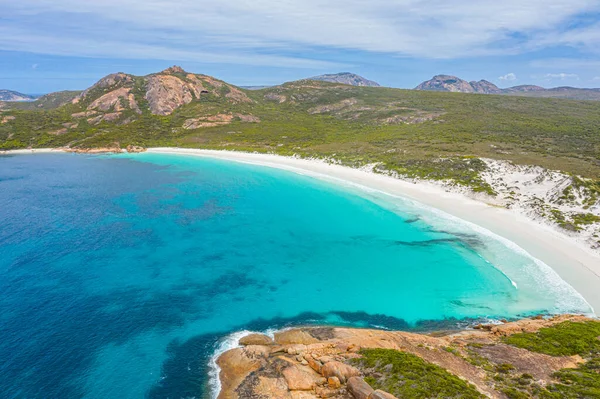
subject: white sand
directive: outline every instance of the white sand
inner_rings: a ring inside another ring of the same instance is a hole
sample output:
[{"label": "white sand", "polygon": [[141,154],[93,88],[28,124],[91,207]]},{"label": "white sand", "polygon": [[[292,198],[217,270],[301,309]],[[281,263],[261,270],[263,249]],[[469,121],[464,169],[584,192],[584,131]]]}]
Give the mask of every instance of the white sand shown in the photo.
[{"label": "white sand", "polygon": [[37,148],[36,149],[32,149],[10,150],[0,150],[0,155],[21,154],[27,154],[42,153],[63,152],[65,151],[59,148]]},{"label": "white sand", "polygon": [[274,155],[237,152],[171,148],[149,148],[148,152],[159,153],[195,155],[270,167],[287,170],[327,181],[340,183],[340,180],[389,194],[411,199],[482,227],[513,242],[533,256],[545,263],[558,273],[560,277],[576,289],[588,302],[596,310],[600,309],[600,256],[588,247],[569,236],[514,211],[490,205],[458,193],[445,191],[442,187],[424,182],[413,183],[370,172],[327,163],[322,161],[301,159]]}]

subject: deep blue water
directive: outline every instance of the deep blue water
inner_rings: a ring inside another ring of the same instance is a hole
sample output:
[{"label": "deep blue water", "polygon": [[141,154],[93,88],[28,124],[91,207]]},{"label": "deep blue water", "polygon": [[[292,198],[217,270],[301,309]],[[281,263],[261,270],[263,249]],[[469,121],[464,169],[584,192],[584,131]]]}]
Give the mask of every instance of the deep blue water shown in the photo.
[{"label": "deep blue water", "polygon": [[456,325],[460,319],[512,317],[534,313],[590,310],[581,297],[542,264],[488,234],[410,202],[338,186],[288,172],[194,157],[151,154],[112,156],[89,156],[65,154],[0,156],[0,397],[13,398],[156,398],[207,397],[207,362],[221,337],[239,329],[261,330],[303,323],[323,323],[403,329]]}]

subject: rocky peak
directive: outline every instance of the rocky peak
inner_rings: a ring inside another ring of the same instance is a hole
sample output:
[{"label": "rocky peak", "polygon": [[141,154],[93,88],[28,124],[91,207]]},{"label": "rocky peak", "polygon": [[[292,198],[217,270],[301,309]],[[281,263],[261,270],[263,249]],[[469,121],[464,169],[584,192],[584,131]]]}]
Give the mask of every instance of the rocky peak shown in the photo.
[{"label": "rocky peak", "polygon": [[494,84],[486,80],[481,80],[477,82],[475,81],[470,82],[470,84],[473,88],[475,93],[492,94],[497,94],[502,93],[502,90],[499,88]]},{"label": "rocky peak", "polygon": [[486,80],[474,81],[468,82],[455,76],[449,75],[436,75],[430,80],[424,82],[415,88],[415,90],[442,91],[452,92],[473,93],[494,94],[498,94],[502,93],[502,90],[492,83]]},{"label": "rocky peak", "polygon": [[353,73],[347,72],[341,72],[343,73],[321,75],[309,78],[308,80],[313,80],[324,81],[334,83],[338,83],[356,86],[379,87],[380,85],[376,82],[367,79],[359,75]]},{"label": "rocky peak", "polygon": [[505,91],[510,92],[534,92],[545,91],[546,89],[542,87],[534,85],[518,85],[520,86],[516,86],[505,89]]},{"label": "rocky peak", "polygon": [[187,74],[187,73],[182,67],[175,65],[168,68],[161,72],[163,74]]},{"label": "rocky peak", "polygon": [[414,90],[438,91],[455,92],[472,93],[476,91],[470,83],[455,76],[449,75],[436,75],[430,80],[424,82],[417,86]]}]

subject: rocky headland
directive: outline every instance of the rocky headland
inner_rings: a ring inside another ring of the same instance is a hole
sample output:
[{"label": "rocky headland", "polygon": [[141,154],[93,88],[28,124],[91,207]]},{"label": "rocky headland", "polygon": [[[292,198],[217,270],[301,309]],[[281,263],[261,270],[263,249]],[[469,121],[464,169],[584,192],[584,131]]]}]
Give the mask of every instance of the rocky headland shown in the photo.
[{"label": "rocky headland", "polygon": [[[220,370],[221,390],[217,399],[315,399],[320,398],[375,399],[445,397],[478,398],[527,398],[598,397],[571,393],[597,394],[600,377],[595,367],[600,359],[600,322],[581,316],[564,315],[551,318],[536,318],[498,324],[479,325],[469,330],[420,334],[407,332],[364,329],[324,327],[295,328],[276,332],[273,337],[254,333],[240,339],[239,346],[224,353],[216,360]],[[592,369],[591,379],[574,381],[572,375],[588,375]]]}]

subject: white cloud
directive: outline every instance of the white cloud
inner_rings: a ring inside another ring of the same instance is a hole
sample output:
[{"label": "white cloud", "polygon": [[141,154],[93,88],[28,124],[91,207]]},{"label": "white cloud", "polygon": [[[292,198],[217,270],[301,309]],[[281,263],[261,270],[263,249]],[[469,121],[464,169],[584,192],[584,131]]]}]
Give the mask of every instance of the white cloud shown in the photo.
[{"label": "white cloud", "polygon": [[504,81],[513,81],[517,80],[517,76],[513,73],[508,73],[508,74],[501,76],[497,79]]},{"label": "white cloud", "polygon": [[[317,60],[304,60],[284,54],[305,53],[311,49],[327,47],[389,53],[425,58],[454,58],[498,54],[514,54],[557,44],[598,47],[600,27],[594,26],[564,30],[571,20],[582,13],[600,11],[599,0],[504,0],[479,0],[475,2],[464,0],[314,0],[177,0],[27,0],[0,0],[0,7],[10,19],[3,20],[4,27],[10,31],[10,40],[0,40],[0,49],[14,49],[13,40],[22,44],[27,51],[90,56],[120,57],[131,52],[137,57],[177,59],[176,56],[199,61],[217,59],[223,54],[229,63],[257,62],[264,66],[273,56],[291,67],[297,61],[299,66],[322,62]],[[27,32],[16,33],[22,26],[27,26]],[[70,44],[73,40],[86,45]]]},{"label": "white cloud", "polygon": [[600,81],[600,76],[597,76],[593,78],[592,81]]},{"label": "white cloud", "polygon": [[38,68],[39,64],[36,63],[31,65],[31,69],[36,70]]},{"label": "white cloud", "polygon": [[579,76],[577,74],[569,73],[548,73],[544,75],[544,78],[552,80],[555,79],[563,80],[568,79],[574,79],[579,80]]}]

